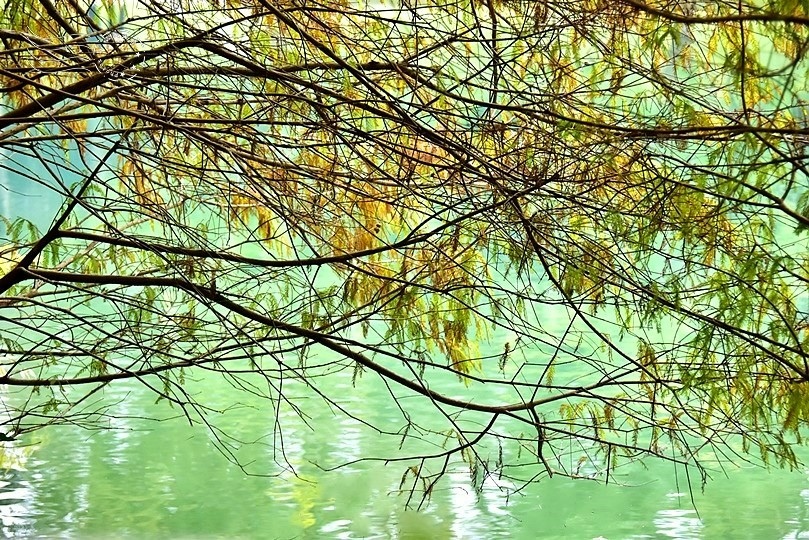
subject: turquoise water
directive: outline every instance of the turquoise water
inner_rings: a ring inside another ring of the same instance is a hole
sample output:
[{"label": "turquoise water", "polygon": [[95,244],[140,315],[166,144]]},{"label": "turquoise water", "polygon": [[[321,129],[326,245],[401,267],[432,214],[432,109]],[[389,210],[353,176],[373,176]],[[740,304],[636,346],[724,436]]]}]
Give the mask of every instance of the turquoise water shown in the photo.
[{"label": "turquoise water", "polygon": [[[0,518],[5,536],[60,538],[440,538],[809,538],[809,470],[767,471],[753,466],[717,469],[703,492],[695,474],[690,487],[684,471],[659,461],[625,466],[605,485],[602,478],[597,481],[549,478],[524,486],[489,477],[477,494],[463,465],[453,467],[419,511],[407,510],[408,492],[400,493],[401,478],[410,462],[355,461],[364,458],[397,456],[397,441],[379,435],[358,422],[335,414],[295,381],[287,383],[286,392],[309,416],[305,422],[290,409],[244,394],[221,379],[207,377],[194,382],[197,373],[188,374],[190,389],[214,408],[206,417],[220,432],[189,422],[133,381],[108,387],[98,399],[111,406],[104,431],[88,431],[75,426],[44,429],[25,439],[5,443],[5,468],[0,475]],[[398,417],[384,388],[366,376],[353,387],[350,372],[329,377],[322,389],[342,399],[360,417],[394,425]],[[26,179],[0,176],[0,211],[6,216],[36,216],[39,226],[46,226],[60,205],[59,197]],[[11,401],[24,398],[10,389],[0,389],[0,399]],[[542,471],[535,463],[521,473],[525,478]],[[283,441],[274,436],[280,423]],[[410,507],[420,506],[416,496]]]},{"label": "turquoise water", "polygon": [[[105,397],[118,403],[117,412],[130,417],[111,421],[110,430],[92,432],[69,428],[53,428],[8,448],[27,455],[21,468],[13,468],[0,475],[0,520],[7,535],[82,538],[602,538],[809,538],[809,474],[804,470],[789,472],[740,467],[718,472],[702,492],[697,484],[690,493],[683,472],[654,461],[647,469],[633,464],[614,478],[613,486],[586,480],[545,479],[508,498],[492,479],[478,497],[471,488],[467,471],[455,471],[446,477],[422,512],[402,511],[407,496],[395,494],[404,468],[403,464],[360,463],[332,471],[322,471],[313,464],[336,464],[367,455],[387,455],[394,449],[354,421],[338,420],[325,410],[307,426],[288,411],[279,414],[285,432],[284,451],[295,472],[276,464],[270,432],[276,417],[265,403],[241,400],[243,405],[213,419],[237,438],[224,443],[253,472],[270,473],[270,477],[250,476],[224,458],[205,429],[175,418],[157,422],[135,418],[147,414],[167,417],[177,413],[134,385],[123,385]],[[215,403],[227,403],[238,397],[236,390],[203,381],[201,385]],[[350,394],[350,378],[344,377],[333,390]],[[370,399],[363,405],[371,416],[382,414]]]}]

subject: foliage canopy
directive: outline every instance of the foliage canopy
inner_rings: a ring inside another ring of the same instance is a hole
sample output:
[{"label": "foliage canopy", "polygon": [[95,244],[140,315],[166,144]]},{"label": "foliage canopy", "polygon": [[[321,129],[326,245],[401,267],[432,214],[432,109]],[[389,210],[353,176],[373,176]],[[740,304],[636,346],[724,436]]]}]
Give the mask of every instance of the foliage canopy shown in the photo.
[{"label": "foliage canopy", "polygon": [[[298,405],[285,396],[285,380],[305,384],[329,414],[356,416],[353,402],[335,392],[330,382],[345,371],[355,384],[383,383],[399,421],[381,424],[357,418],[418,458],[406,487],[430,491],[436,479],[459,459],[467,463],[477,482],[493,473],[525,483],[546,474],[609,478],[616,467],[646,455],[696,467],[704,474],[717,460],[752,459],[792,466],[809,410],[809,306],[806,295],[809,272],[804,231],[809,225],[808,91],[809,3],[795,0],[723,2],[656,0],[469,1],[133,0],[6,0],[0,19],[0,144],[5,172],[61,196],[62,208],[42,225],[32,216],[5,216],[0,262],[0,330],[7,433],[17,436],[60,422],[100,428],[116,408],[96,400],[105,388],[133,378],[196,422],[210,422],[212,411],[188,384],[205,373],[267,399],[277,410]],[[427,452],[417,443],[431,437],[445,443]]]}]

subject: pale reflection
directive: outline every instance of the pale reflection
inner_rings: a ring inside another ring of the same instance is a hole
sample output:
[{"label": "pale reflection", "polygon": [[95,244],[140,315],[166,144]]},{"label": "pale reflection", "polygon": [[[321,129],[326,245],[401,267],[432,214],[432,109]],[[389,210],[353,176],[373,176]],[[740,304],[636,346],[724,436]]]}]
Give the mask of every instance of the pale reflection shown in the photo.
[{"label": "pale reflection", "polygon": [[464,537],[464,533],[474,533],[475,524],[479,521],[480,512],[476,504],[476,496],[469,485],[469,477],[467,472],[456,472],[450,474],[450,489],[451,507],[453,516],[452,523],[452,531],[455,537]]},{"label": "pale reflection", "polygon": [[802,531],[794,531],[784,536],[784,539],[792,540],[799,539],[809,539],[809,531],[804,530]]},{"label": "pale reflection", "polygon": [[682,540],[701,538],[701,534],[703,526],[702,522],[697,516],[696,510],[683,508],[681,509],[664,509],[658,511],[654,520],[657,534],[666,537]]},{"label": "pale reflection", "polygon": [[128,461],[126,457],[130,454],[131,434],[136,429],[131,422],[132,417],[146,417],[145,411],[133,409],[133,400],[127,398],[130,392],[123,389],[113,388],[108,390],[108,394],[116,403],[116,414],[109,417],[108,422],[111,437],[114,441],[107,453],[102,459],[112,465],[118,466],[123,465]]},{"label": "pale reflection", "polygon": [[492,515],[505,517],[511,516],[511,512],[506,508],[508,504],[508,499],[505,494],[516,490],[518,486],[514,482],[504,479],[496,480],[489,476],[484,482],[484,489],[482,497],[486,503],[486,508]]},{"label": "pale reflection", "polygon": [[339,423],[339,435],[335,442],[334,456],[343,462],[352,462],[363,457],[361,446],[362,440],[361,423],[352,418],[344,418]]},{"label": "pale reflection", "polygon": [[89,484],[86,482],[82,482],[77,487],[75,495],[75,505],[73,509],[63,517],[63,522],[74,524],[79,524],[87,513],[89,508]]},{"label": "pale reflection", "polygon": [[[33,504],[36,498],[36,494],[29,481],[23,479],[20,473],[24,471],[28,456],[28,449],[20,446],[14,441],[5,441],[0,444],[0,467],[3,473],[0,483],[0,524],[2,528],[2,535],[6,537],[20,536],[24,537],[31,533],[34,521],[34,515]],[[4,395],[0,393],[0,406],[3,411],[0,415],[0,423],[5,426],[9,425],[8,408]]]},{"label": "pale reflection", "polygon": [[800,491],[800,496],[802,500],[802,504],[796,505],[795,510],[796,515],[794,519],[787,520],[786,523],[794,528],[782,538],[787,539],[809,539],[809,521],[807,518],[807,510],[809,507],[809,489],[804,489]]},{"label": "pale reflection", "polygon": [[5,536],[11,536],[15,534],[19,534],[31,526],[33,513],[30,508],[30,502],[34,496],[32,488],[28,482],[24,482],[0,481],[0,523],[2,523],[2,529]]}]

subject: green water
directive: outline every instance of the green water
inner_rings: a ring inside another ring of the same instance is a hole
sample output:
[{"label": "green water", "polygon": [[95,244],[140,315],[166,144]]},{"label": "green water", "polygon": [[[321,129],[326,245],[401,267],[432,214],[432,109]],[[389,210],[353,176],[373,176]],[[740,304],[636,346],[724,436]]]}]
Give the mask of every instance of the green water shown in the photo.
[{"label": "green water", "polygon": [[[305,422],[287,406],[277,406],[236,389],[222,379],[189,373],[189,390],[214,409],[205,416],[219,431],[212,431],[200,424],[193,425],[135,381],[110,386],[97,398],[110,406],[107,430],[89,431],[76,427],[49,428],[21,441],[5,442],[6,469],[0,472],[0,525],[5,536],[57,538],[577,538],[635,539],[646,538],[809,538],[809,470],[769,471],[753,467],[718,468],[703,491],[697,482],[689,488],[684,472],[662,462],[624,466],[611,479],[613,483],[545,477],[526,487],[493,477],[486,480],[481,493],[476,493],[462,464],[450,470],[421,511],[405,510],[408,497],[398,489],[408,463],[355,460],[397,455],[399,442],[333,412],[295,380],[285,383],[285,394],[308,415]],[[361,418],[396,429],[402,422],[385,388],[368,375],[352,386],[350,371],[323,380],[320,387]],[[0,177],[0,210],[5,215],[54,215],[59,201],[51,192]],[[0,389],[0,415],[6,402],[25,398],[11,389]],[[428,403],[421,408],[408,404],[413,413],[435,414]],[[542,471],[535,463],[521,473],[525,478]],[[280,424],[283,440],[274,436]]]},{"label": "green water", "polygon": [[[305,424],[290,410],[282,407],[277,417],[267,401],[249,399],[222,381],[205,379],[190,385],[216,407],[241,402],[241,406],[208,417],[235,438],[223,441],[230,453],[247,465],[247,471],[270,476],[251,476],[227,460],[207,429],[170,416],[178,413],[133,383],[108,390],[105,397],[123,418],[110,420],[110,430],[93,432],[63,427],[43,431],[25,442],[5,443],[9,453],[26,454],[21,467],[1,474],[0,518],[6,536],[77,538],[693,538],[809,538],[809,471],[766,471],[755,467],[720,470],[702,492],[697,485],[690,493],[684,477],[671,466],[652,461],[647,468],[631,465],[616,475],[614,486],[588,480],[544,479],[509,497],[499,487],[517,487],[491,478],[479,495],[471,489],[468,472],[459,469],[447,475],[422,512],[403,511],[407,496],[396,493],[405,466],[401,463],[362,462],[328,472],[318,468],[376,455],[391,455],[396,445],[366,429],[359,422],[342,419],[323,409]],[[349,373],[325,383],[348,404],[378,421],[391,412],[379,408],[386,402],[369,379],[352,388]],[[283,426],[283,452],[294,473],[285,465],[271,436],[276,420]],[[305,390],[291,387],[290,394],[310,413],[318,407],[314,400],[307,407]],[[143,420],[146,415],[162,417],[162,421]]]}]

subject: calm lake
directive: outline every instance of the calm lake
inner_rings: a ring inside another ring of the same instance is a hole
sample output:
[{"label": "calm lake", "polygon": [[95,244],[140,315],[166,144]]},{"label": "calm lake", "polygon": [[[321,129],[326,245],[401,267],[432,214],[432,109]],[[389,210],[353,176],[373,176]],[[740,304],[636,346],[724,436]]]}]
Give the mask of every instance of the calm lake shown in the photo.
[{"label": "calm lake", "polygon": [[[650,538],[809,538],[809,470],[769,471],[750,466],[717,469],[703,492],[697,481],[690,490],[684,472],[658,461],[624,467],[609,486],[597,481],[545,478],[509,496],[503,488],[516,488],[490,480],[479,495],[471,487],[468,473],[460,469],[447,475],[421,512],[404,510],[407,497],[397,493],[406,464],[365,461],[332,470],[323,470],[364,457],[391,456],[397,445],[356,422],[335,415],[294,380],[285,387],[290,398],[310,415],[306,423],[288,407],[277,408],[213,377],[190,381],[190,392],[202,394],[213,409],[207,418],[231,437],[216,439],[204,425],[191,425],[174,410],[136,383],[113,384],[99,398],[112,405],[108,431],[91,431],[66,427],[45,429],[21,441],[5,442],[5,469],[0,472],[0,520],[5,536],[57,538],[581,538],[631,539]],[[0,211],[6,216],[40,216],[43,227],[58,208],[59,199],[40,187],[29,185],[4,173],[0,178]],[[323,385],[364,416],[379,422],[395,415],[384,389],[369,376],[352,385],[350,372],[333,377]],[[0,387],[0,403],[25,397]],[[284,441],[272,438],[277,421],[283,426]],[[809,461],[809,451],[799,452]],[[236,458],[245,470],[232,462]]]},{"label": "calm lake", "polygon": [[[269,436],[275,418],[267,403],[251,402],[223,383],[201,386],[221,404],[240,401],[244,406],[223,414],[216,422],[237,438],[226,443],[251,470],[273,473],[274,477],[251,477],[224,457],[205,430],[174,418],[159,422],[131,418],[149,414],[167,417],[177,413],[134,385],[123,385],[107,393],[106,399],[121,401],[116,410],[130,418],[111,422],[110,431],[94,432],[65,428],[47,430],[9,449],[28,454],[21,467],[3,471],[0,492],[0,518],[6,536],[70,538],[660,538],[809,538],[809,478],[806,471],[767,471],[752,467],[718,471],[702,493],[695,485],[692,504],[682,473],[677,481],[673,467],[651,462],[648,469],[633,465],[615,479],[623,485],[605,485],[588,480],[545,479],[508,498],[492,483],[478,497],[470,487],[468,473],[461,471],[448,475],[423,512],[403,512],[405,496],[395,495],[404,468],[403,464],[362,463],[328,472],[314,466],[337,464],[364,456],[390,455],[390,442],[381,443],[355,422],[338,421],[326,409],[307,426],[290,412],[280,414],[286,435],[283,447],[294,473],[274,464],[273,440]],[[355,391],[348,376],[332,383],[336,390],[359,399],[372,417],[383,414],[360,383]]]}]

